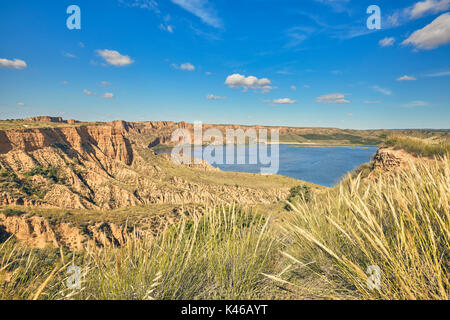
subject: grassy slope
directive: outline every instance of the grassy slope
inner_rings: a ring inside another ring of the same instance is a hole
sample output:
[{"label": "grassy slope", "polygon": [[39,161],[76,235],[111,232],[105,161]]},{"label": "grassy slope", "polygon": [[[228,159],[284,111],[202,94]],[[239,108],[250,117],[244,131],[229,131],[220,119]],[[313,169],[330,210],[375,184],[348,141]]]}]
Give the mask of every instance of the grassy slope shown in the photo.
[{"label": "grassy slope", "polygon": [[442,137],[432,137],[425,139],[417,137],[412,136],[408,136],[400,134],[395,134],[388,137],[385,143],[388,146],[393,147],[396,149],[402,149],[417,156],[429,157],[438,156],[442,156],[446,154],[450,153],[450,137],[446,136]]}]

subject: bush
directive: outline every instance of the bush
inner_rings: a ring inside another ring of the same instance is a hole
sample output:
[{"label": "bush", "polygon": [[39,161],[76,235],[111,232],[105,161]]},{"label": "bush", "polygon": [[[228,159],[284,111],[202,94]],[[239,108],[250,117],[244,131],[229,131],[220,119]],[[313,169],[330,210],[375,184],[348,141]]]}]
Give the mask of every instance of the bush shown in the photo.
[{"label": "bush", "polygon": [[290,193],[287,199],[287,204],[285,205],[285,209],[288,210],[292,210],[292,204],[294,204],[302,201],[307,202],[311,201],[313,197],[313,193],[310,187],[306,185],[303,184],[292,188],[290,189]]},{"label": "bush", "polygon": [[31,177],[37,175],[41,175],[48,178],[52,180],[53,182],[58,183],[60,180],[57,168],[53,167],[44,168],[40,167],[35,167],[25,174],[26,176]]},{"label": "bush", "polygon": [[25,213],[25,212],[19,210],[7,208],[8,209],[4,209],[1,213],[3,213],[6,217],[19,216],[26,214]]}]

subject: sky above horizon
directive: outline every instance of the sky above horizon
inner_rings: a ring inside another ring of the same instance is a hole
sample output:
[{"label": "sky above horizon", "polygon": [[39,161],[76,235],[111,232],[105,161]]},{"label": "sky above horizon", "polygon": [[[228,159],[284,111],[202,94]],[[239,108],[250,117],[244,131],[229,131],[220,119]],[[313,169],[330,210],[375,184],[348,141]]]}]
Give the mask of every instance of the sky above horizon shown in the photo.
[{"label": "sky above horizon", "polygon": [[[195,122],[308,127],[333,127],[357,129],[396,128],[450,128],[450,0],[391,1],[341,0],[243,0],[237,1],[177,0],[39,1],[1,0],[0,8],[0,119],[48,115],[88,121],[126,120],[131,121],[165,120]],[[81,10],[81,29],[67,29],[67,9],[69,5],[77,5]],[[367,26],[369,5],[378,5],[381,10],[381,30],[370,30]]]}]

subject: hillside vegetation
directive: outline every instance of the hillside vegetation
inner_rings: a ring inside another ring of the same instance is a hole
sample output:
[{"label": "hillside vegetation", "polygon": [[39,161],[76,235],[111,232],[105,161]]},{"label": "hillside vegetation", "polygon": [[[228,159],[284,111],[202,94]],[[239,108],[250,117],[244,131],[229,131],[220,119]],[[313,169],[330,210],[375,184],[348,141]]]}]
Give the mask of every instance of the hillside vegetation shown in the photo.
[{"label": "hillside vegetation", "polygon": [[399,134],[395,134],[388,137],[386,141],[386,145],[398,149],[402,149],[417,156],[429,157],[438,156],[443,156],[450,153],[450,137],[432,137],[425,139],[416,136],[408,136]]}]

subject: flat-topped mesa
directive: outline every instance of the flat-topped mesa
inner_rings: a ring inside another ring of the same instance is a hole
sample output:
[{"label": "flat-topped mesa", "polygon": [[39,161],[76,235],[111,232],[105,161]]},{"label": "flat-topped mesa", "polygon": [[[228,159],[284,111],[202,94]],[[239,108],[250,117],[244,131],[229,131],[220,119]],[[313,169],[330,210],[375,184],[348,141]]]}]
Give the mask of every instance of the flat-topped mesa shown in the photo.
[{"label": "flat-topped mesa", "polygon": [[43,116],[37,116],[35,117],[25,118],[24,120],[28,121],[45,122],[57,123],[61,123],[74,124],[79,122],[73,119],[65,120],[61,117]]},{"label": "flat-topped mesa", "polygon": [[32,117],[24,119],[24,120],[29,121],[48,122],[59,123],[68,123],[61,117],[42,116],[35,116],[37,117]]}]

